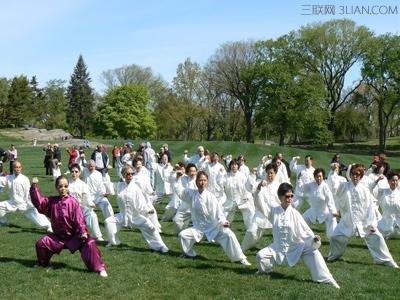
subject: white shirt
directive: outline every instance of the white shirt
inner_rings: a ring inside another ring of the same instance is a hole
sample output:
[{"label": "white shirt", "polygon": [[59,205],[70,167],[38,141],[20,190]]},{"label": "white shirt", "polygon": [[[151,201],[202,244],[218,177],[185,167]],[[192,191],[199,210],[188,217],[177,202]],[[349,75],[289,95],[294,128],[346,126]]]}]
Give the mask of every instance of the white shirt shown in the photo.
[{"label": "white shirt", "polygon": [[222,207],[218,201],[215,196],[206,189],[200,194],[198,190],[192,189],[185,189],[182,194],[182,200],[189,205],[191,212],[193,227],[198,230],[204,233],[209,241],[214,240],[218,233],[223,230],[223,225],[226,221],[223,211]]},{"label": "white shirt", "polygon": [[228,201],[234,202],[239,208],[246,207],[253,201],[253,197],[249,191],[251,189],[249,185],[250,183],[244,174],[238,171],[237,173],[229,172],[226,174],[219,174],[217,181],[219,185],[223,187]]},{"label": "white shirt", "polygon": [[95,205],[92,199],[92,197],[90,197],[90,193],[88,185],[80,179],[74,180],[76,181],[71,180],[69,181],[69,185],[68,189],[70,194],[71,195],[80,203],[81,207],[94,207]]},{"label": "white shirt", "polygon": [[169,180],[171,175],[173,171],[173,168],[170,163],[169,163],[165,165],[157,163],[153,164],[154,165],[152,166],[155,171],[155,186],[156,194],[160,196],[164,195],[168,195],[172,194],[172,189]]},{"label": "white shirt", "polygon": [[95,199],[102,197],[106,194],[106,188],[103,181],[103,177],[101,173],[99,171],[95,170],[91,172],[86,168],[83,169],[83,174],[84,180],[88,186],[90,194]]},{"label": "white shirt", "polygon": [[379,189],[378,194],[378,203],[382,210],[382,219],[378,221],[378,226],[380,230],[385,232],[389,232],[393,231],[395,226],[400,227],[400,190],[397,188],[393,190],[389,188],[385,189]]},{"label": "white shirt", "polygon": [[281,206],[272,207],[268,214],[268,220],[272,223],[273,243],[269,246],[274,250],[273,255],[277,264],[282,264],[286,256],[289,267],[290,266],[294,266],[299,260],[306,245],[312,245],[313,239],[315,235],[304,220],[300,213],[290,205],[285,211]]},{"label": "white shirt", "polygon": [[304,165],[297,165],[297,159],[294,158],[290,163],[290,168],[292,171],[296,173],[296,179],[297,177],[296,186],[296,190],[302,186],[304,184],[314,181],[314,177],[313,172],[314,174],[315,169],[312,165],[308,168]]},{"label": "white shirt", "polygon": [[222,174],[226,174],[225,168],[224,167],[221,163],[217,162],[215,163],[210,163],[206,165],[205,172],[207,173],[208,177],[208,190],[214,194],[217,198],[218,199],[220,199],[224,197],[224,191],[222,187],[218,184],[217,179],[223,169]]},{"label": "white shirt", "polygon": [[30,190],[30,183],[28,177],[22,174],[15,176],[15,174],[4,176],[0,176],[0,187],[8,187],[10,191],[9,194],[10,199],[9,200],[9,204],[21,210],[25,210],[29,207],[33,207],[31,202],[29,190]]},{"label": "white shirt", "polygon": [[328,215],[338,214],[336,208],[332,193],[329,187],[325,181],[324,181],[319,185],[315,182],[308,183],[303,185],[299,194],[298,192],[299,200],[297,198],[299,205],[305,198],[310,206],[308,210],[311,214],[310,215],[310,219],[313,224],[317,223],[323,223],[326,219]]}]

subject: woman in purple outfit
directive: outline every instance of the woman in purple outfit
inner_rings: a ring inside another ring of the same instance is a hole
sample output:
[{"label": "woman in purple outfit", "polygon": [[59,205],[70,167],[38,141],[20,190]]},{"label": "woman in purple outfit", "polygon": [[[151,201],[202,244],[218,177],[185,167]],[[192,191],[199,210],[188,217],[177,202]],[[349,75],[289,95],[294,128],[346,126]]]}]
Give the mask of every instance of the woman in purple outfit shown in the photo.
[{"label": "woman in purple outfit", "polygon": [[36,242],[36,250],[39,265],[45,267],[49,266],[51,257],[56,253],[58,254],[64,249],[68,249],[73,253],[77,250],[80,250],[82,259],[89,270],[93,272],[97,272],[102,277],[108,276],[99,250],[94,239],[88,235],[88,231],[83,214],[78,201],[68,193],[68,180],[66,176],[61,176],[56,179],[55,185],[59,195],[49,197],[41,195],[39,191],[37,177],[33,177],[30,193],[32,202],[39,212],[49,217],[53,228],[53,233],[49,233]]}]

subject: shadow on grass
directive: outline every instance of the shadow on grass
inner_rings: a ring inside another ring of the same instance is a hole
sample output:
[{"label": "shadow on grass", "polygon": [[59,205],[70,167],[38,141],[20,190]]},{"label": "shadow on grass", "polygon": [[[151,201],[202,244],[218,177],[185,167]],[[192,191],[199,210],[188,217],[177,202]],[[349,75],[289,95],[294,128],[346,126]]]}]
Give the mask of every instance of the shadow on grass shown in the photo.
[{"label": "shadow on grass", "polygon": [[12,230],[8,232],[14,234],[19,233],[31,233],[46,234],[46,229],[36,228],[30,228],[22,227],[18,225],[13,224],[9,224],[6,226],[3,227],[10,228],[20,229],[20,231]]},{"label": "shadow on grass", "polygon": [[[5,263],[17,263],[24,266],[28,268],[33,268],[38,265],[37,264],[37,260],[27,259],[8,257],[0,257],[0,262]],[[51,268],[54,269],[67,269],[82,272],[90,272],[85,269],[73,267],[61,262],[51,262]]]}]

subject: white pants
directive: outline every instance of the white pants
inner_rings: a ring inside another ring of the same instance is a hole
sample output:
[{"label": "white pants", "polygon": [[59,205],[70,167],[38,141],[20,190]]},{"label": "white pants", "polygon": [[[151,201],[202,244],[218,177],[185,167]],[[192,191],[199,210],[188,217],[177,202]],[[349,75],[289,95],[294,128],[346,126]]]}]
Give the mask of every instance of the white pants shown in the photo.
[{"label": "white pants", "polygon": [[[164,252],[168,252],[168,248],[164,243],[157,229],[150,220],[150,219],[143,216],[138,216],[131,220],[130,225],[138,227],[150,248],[156,251]],[[112,245],[115,245],[119,243],[116,234],[121,228],[124,219],[122,214],[118,213],[110,217],[105,220],[105,226],[107,231],[109,243]]]},{"label": "white pants", "polygon": [[265,229],[263,228],[258,227],[254,222],[250,229],[246,230],[246,231],[245,235],[241,244],[242,251],[244,252],[256,245],[256,244],[262,237]]},{"label": "white pants", "polygon": [[[337,225],[337,221],[336,218],[331,215],[327,215],[326,219],[325,220],[325,226],[327,238],[330,239]],[[311,209],[308,209],[308,210],[304,212],[303,217],[309,226],[312,224],[314,224],[317,222],[313,223],[311,220]]]},{"label": "white pants", "polygon": [[[310,246],[306,246],[303,251],[301,258],[306,266],[309,270],[313,281],[323,283],[333,283],[337,284],[330,272],[320,252],[314,249]],[[256,257],[258,265],[258,269],[260,273],[272,273],[273,266],[276,262],[274,258],[275,254],[275,250],[269,246],[257,252]]]},{"label": "white pants", "polygon": [[[371,232],[364,237],[366,243],[375,263],[388,265],[389,266],[395,267],[397,266],[392,257],[381,233],[377,229],[375,232]],[[330,240],[330,250],[328,256],[328,261],[332,261],[340,258],[343,254],[347,245],[349,237],[345,236],[340,232],[336,232],[336,229]]]},{"label": "white pants", "polygon": [[[244,224],[247,230],[251,227],[253,220],[255,212],[254,206],[247,206],[249,207],[240,208],[242,215]],[[224,207],[224,214],[227,220],[231,223],[233,222],[235,215],[237,207],[236,203],[231,204],[227,204],[227,202],[225,202]]]},{"label": "white pants", "polygon": [[95,201],[94,201],[97,207],[98,205],[102,211],[103,214],[105,219],[106,219],[114,215],[114,212],[112,207],[109,201],[106,197],[100,197],[96,198]]},{"label": "white pants", "polygon": [[9,201],[4,201],[0,202],[0,223],[6,224],[7,223],[7,219],[6,215],[11,212],[21,211],[29,219],[37,226],[44,228],[49,232],[53,232],[52,231],[51,223],[45,215],[39,213],[37,209],[35,207],[26,205],[26,207],[19,207],[15,205],[14,201],[8,200]]},{"label": "white pants", "polygon": [[85,207],[81,207],[85,218],[86,223],[89,229],[92,236],[96,239],[102,239],[102,235],[99,224],[97,215],[94,211],[93,208]]},{"label": "white pants", "polygon": [[[219,242],[223,249],[226,254],[232,262],[239,261],[246,258],[241,249],[238,241],[235,235],[232,230],[228,228],[224,228],[224,229],[220,231],[214,239]],[[204,233],[197,229],[193,227],[182,230],[179,234],[183,252],[187,255],[193,257],[197,255],[193,248],[194,244],[202,239],[204,235]]]}]

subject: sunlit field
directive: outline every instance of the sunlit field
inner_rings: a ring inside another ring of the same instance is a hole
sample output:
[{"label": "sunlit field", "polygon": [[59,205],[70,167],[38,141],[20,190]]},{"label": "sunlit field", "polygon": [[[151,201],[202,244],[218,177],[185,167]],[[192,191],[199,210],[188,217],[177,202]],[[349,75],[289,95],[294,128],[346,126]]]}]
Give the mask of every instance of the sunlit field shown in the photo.
[{"label": "sunlit field", "polygon": [[[107,265],[108,278],[101,278],[96,274],[87,271],[78,252],[73,255],[67,250],[52,259],[53,267],[49,269],[33,267],[36,262],[35,241],[45,234],[45,230],[36,228],[22,213],[8,214],[9,226],[0,227],[1,244],[0,249],[0,299],[89,299],[93,298],[112,299],[310,299],[398,299],[400,292],[400,270],[391,268],[375,265],[363,240],[355,238],[350,239],[347,249],[342,259],[334,263],[329,263],[328,267],[342,289],[336,290],[331,285],[312,283],[310,274],[302,262],[292,268],[285,265],[275,267],[271,275],[257,276],[255,253],[273,240],[269,230],[256,247],[245,253],[253,266],[245,267],[238,263],[231,263],[218,244],[203,241],[195,246],[198,257],[191,259],[181,257],[181,247],[178,239],[174,234],[172,223],[162,223],[163,228],[162,238],[171,251],[167,254],[160,254],[149,250],[139,231],[124,229],[119,234],[122,243],[119,247],[105,248],[106,241],[98,244]],[[202,144],[211,151],[215,151],[236,156],[241,153],[246,155],[250,169],[257,166],[262,156],[282,151],[288,161],[297,154],[303,158],[307,153],[315,157],[315,167],[323,167],[326,171],[334,153],[287,147],[268,147],[261,145],[227,142],[167,142],[172,150],[174,164],[179,161],[186,148],[191,154],[195,152],[197,145]],[[43,164],[44,151],[41,144],[34,148],[26,142],[0,136],[0,147],[7,149],[12,141],[16,144],[23,167],[23,173],[29,177],[38,176],[40,189],[45,194],[55,194],[54,182],[51,176],[45,176]],[[360,155],[355,149],[342,154],[342,159],[345,163],[360,162],[370,165],[371,155]],[[240,242],[245,232],[241,214],[237,213],[232,226]],[[387,244],[396,262],[400,263],[400,240],[388,240]],[[322,236],[321,254],[327,255],[329,246],[322,226],[314,226],[314,232]],[[400,168],[400,157],[389,157],[389,162],[393,168]],[[156,206],[160,219],[168,199]],[[104,221],[101,211],[97,210],[101,228],[105,239]],[[63,172],[65,172],[68,155],[63,148]],[[119,212],[115,197],[110,197],[115,212]],[[165,141],[152,142],[156,152]],[[110,147],[114,144],[120,145],[124,141],[105,141]],[[4,191],[0,196],[0,200],[8,200],[8,191]],[[111,169],[112,180],[118,180]],[[88,157],[93,149],[85,150]],[[8,171],[8,162],[5,167]]]}]

